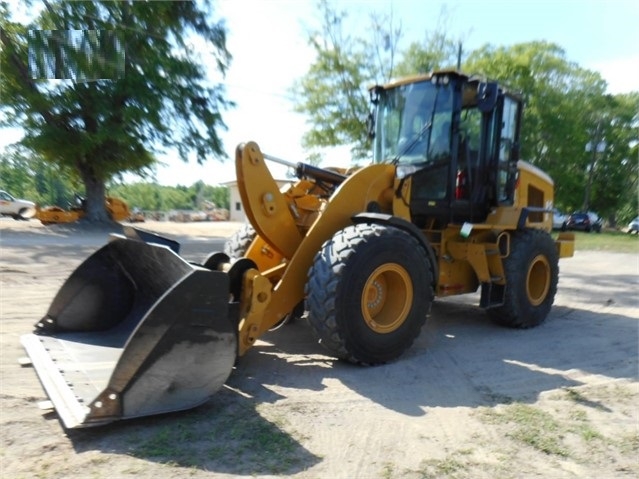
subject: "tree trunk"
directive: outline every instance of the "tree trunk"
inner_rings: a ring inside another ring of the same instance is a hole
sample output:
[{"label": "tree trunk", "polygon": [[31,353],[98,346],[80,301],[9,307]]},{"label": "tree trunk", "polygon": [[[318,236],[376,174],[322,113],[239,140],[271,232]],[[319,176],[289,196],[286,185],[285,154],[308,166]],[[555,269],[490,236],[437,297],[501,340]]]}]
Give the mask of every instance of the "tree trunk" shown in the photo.
[{"label": "tree trunk", "polygon": [[85,220],[92,222],[108,222],[112,221],[106,209],[105,202],[106,195],[105,192],[105,185],[104,181],[96,176],[92,168],[85,163],[79,167],[80,174],[85,187],[86,196],[85,199]]}]

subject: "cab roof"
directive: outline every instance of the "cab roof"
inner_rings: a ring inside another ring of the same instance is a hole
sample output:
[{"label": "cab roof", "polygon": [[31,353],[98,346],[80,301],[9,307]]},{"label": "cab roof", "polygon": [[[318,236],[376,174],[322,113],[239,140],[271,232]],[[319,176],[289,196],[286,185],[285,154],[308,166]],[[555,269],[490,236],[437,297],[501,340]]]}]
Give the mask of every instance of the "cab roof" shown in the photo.
[{"label": "cab roof", "polygon": [[453,76],[466,80],[470,77],[457,69],[442,69],[432,71],[429,73],[413,75],[391,80],[390,82],[382,85],[375,85],[370,87],[369,90],[377,88],[388,89],[394,88],[398,86],[432,80],[433,77],[446,75]]},{"label": "cab roof", "polygon": [[[380,85],[374,85],[369,87],[369,91],[378,90],[388,90],[400,86],[426,81],[430,81],[433,77],[444,76],[455,77],[469,83],[487,81],[488,79],[479,75],[469,75],[457,69],[452,68],[448,69],[441,69],[432,71],[429,73],[416,74],[396,79],[392,79],[388,83]],[[500,82],[497,82],[501,91],[505,94],[521,99],[521,93],[508,87]]]}]

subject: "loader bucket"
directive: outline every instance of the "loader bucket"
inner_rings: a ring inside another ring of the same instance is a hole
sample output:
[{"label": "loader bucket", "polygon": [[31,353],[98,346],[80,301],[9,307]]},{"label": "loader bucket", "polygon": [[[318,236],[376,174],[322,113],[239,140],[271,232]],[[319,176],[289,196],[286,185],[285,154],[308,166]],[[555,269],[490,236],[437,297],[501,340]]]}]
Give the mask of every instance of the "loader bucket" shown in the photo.
[{"label": "loader bucket", "polygon": [[21,341],[53,406],[67,428],[93,426],[117,420],[163,413],[191,408],[203,403],[223,385],[232,370],[237,350],[237,324],[229,315],[229,280],[227,274],[188,263],[168,247],[139,240],[116,237],[82,263],[65,282],[51,304],[47,314],[36,326],[36,333],[23,336]]}]

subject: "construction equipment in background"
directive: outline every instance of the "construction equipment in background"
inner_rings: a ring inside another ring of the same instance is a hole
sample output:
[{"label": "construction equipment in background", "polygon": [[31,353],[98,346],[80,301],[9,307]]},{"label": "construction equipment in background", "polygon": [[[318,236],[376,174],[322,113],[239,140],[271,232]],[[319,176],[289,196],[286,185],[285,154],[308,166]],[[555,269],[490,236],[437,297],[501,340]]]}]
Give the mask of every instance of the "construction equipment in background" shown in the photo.
[{"label": "construction equipment in background", "polygon": [[[374,149],[372,164],[350,172],[323,169],[302,163],[291,163],[263,154],[256,143],[241,144],[236,150],[236,174],[242,202],[250,224],[229,240],[224,252],[214,252],[197,264],[183,260],[176,243],[130,227],[90,257],[67,279],[33,333],[21,339],[53,404],[67,428],[97,425],[116,420],[191,408],[204,402],[226,382],[237,356],[245,355],[259,338],[293,314],[305,308],[309,322],[320,341],[334,357],[359,364],[380,364],[399,358],[420,333],[435,298],[481,291],[480,306],[499,324],[520,328],[534,327],[547,319],[558,285],[558,258],[573,256],[575,235],[566,232],[552,238],[553,181],[548,175],[518,158],[522,103],[520,97],[492,81],[454,71],[441,71],[371,88],[370,93],[374,110],[368,121]],[[299,181],[280,191],[265,161],[280,161],[294,168]]]},{"label": "construction equipment in background", "polygon": [[[41,221],[44,225],[75,222],[84,217],[86,213],[85,200],[82,196],[75,194],[76,204],[69,207],[69,209],[65,209],[58,206],[48,206],[43,208],[37,207],[35,217]],[[127,203],[121,199],[107,196],[105,199],[105,207],[109,216],[112,220],[117,222],[126,221],[132,216]]]}]

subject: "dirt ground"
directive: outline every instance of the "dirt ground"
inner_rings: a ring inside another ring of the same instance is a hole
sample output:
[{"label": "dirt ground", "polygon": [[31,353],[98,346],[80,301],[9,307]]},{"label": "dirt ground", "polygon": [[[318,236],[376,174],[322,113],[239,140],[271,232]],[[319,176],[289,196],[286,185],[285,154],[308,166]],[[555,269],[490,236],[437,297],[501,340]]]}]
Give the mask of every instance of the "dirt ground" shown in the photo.
[{"label": "dirt ground", "polygon": [[[416,478],[618,478],[639,476],[639,392],[638,363],[639,315],[639,254],[577,252],[574,258],[561,260],[559,289],[551,315],[543,325],[531,330],[511,330],[494,325],[477,306],[478,295],[437,301],[420,337],[403,357],[388,365],[366,368],[341,363],[327,356],[304,321],[297,321],[269,334],[239,360],[225,387],[206,404],[191,411],[119,422],[100,427],[66,431],[55,414],[36,407],[46,397],[33,369],[19,366],[18,360],[25,355],[18,340],[42,317],[65,278],[94,250],[106,243],[108,232],[50,226],[4,219],[0,221],[0,471],[3,478],[204,478],[261,477],[337,479]],[[183,255],[190,260],[200,260],[239,226],[231,223],[144,223],[143,228],[163,233],[184,242]]]}]

